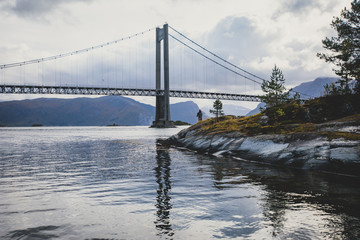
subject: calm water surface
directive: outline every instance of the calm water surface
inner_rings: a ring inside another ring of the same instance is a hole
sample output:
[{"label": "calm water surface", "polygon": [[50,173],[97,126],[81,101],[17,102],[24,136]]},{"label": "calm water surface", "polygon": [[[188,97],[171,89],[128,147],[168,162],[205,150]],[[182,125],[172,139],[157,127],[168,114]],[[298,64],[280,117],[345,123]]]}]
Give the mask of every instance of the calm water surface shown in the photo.
[{"label": "calm water surface", "polygon": [[181,129],[151,129],[147,127],[43,127],[39,128],[0,128],[0,239],[156,239],[219,239],[223,238],[246,239],[360,239],[360,182],[358,178],[284,169],[233,159],[222,159],[173,148],[167,149],[156,145],[156,139],[172,135]]}]

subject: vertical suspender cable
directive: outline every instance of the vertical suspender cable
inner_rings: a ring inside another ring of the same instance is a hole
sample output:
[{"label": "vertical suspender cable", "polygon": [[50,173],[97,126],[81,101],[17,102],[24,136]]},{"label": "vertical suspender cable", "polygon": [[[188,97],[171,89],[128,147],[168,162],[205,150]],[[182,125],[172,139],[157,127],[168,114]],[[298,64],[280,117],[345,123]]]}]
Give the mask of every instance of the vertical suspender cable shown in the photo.
[{"label": "vertical suspender cable", "polygon": [[150,38],[148,36],[148,52],[147,50],[148,58],[148,73],[146,75],[147,83],[146,87],[149,88],[150,88],[151,84],[150,86],[149,81],[151,79],[150,75],[151,77],[151,58],[152,54],[150,53],[152,53],[151,48]]}]

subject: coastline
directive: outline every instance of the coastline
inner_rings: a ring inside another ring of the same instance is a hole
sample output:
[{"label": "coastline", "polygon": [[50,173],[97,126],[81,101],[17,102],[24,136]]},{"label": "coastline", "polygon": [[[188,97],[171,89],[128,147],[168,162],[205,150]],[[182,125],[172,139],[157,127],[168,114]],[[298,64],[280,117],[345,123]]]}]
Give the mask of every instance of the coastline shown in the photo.
[{"label": "coastline", "polygon": [[317,130],[289,133],[285,133],[257,134],[250,136],[239,131],[217,132],[209,132],[203,131],[206,125],[203,121],[183,130],[167,139],[161,140],[159,143],[171,146],[183,147],[204,154],[210,154],[219,157],[230,157],[244,159],[269,164],[276,165],[305,170],[324,171],[339,174],[343,174],[360,177],[360,122],[352,120],[346,120],[342,121],[333,121],[320,124],[312,124],[310,128]]}]

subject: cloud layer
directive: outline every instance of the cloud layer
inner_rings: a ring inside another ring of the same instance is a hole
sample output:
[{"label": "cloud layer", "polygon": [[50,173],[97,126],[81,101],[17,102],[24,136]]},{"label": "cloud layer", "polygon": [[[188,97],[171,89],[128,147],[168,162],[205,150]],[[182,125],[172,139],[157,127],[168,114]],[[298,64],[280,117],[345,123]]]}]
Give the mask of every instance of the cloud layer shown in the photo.
[{"label": "cloud layer", "polygon": [[19,17],[23,18],[32,19],[38,19],[50,14],[57,9],[62,5],[67,4],[71,4],[77,2],[91,2],[88,0],[58,0],[54,1],[48,0],[16,0],[14,1],[6,1],[3,3],[1,5],[2,10],[12,13]]},{"label": "cloud layer", "polygon": [[[0,42],[1,55],[0,64],[45,57],[88,47],[119,38],[160,25],[167,22],[199,43],[242,68],[264,78],[268,78],[275,63],[283,71],[289,87],[323,76],[333,76],[332,66],[317,58],[315,53],[322,51],[321,40],[332,33],[329,26],[333,16],[339,15],[341,9],[351,3],[335,0],[289,0],[273,1],[263,0],[246,2],[237,0],[219,1],[215,0],[177,1],[156,0],[152,1],[139,0],[135,1],[101,0],[94,1],[80,0],[33,0],[1,0],[0,5],[0,25],[3,33]],[[181,87],[191,85],[191,81],[200,77],[206,78],[206,82],[196,87],[198,89],[216,89],[220,87],[231,90],[236,86],[245,83],[243,79],[222,71],[190,53],[180,56],[185,51],[183,47],[175,46],[171,47],[173,64],[171,73],[174,81],[172,86]],[[145,41],[136,40],[125,49],[137,48],[136,43],[144,49],[133,55],[143,59],[142,63],[153,59],[154,35],[152,35]],[[108,64],[106,69],[115,69],[113,62],[100,59],[92,61],[90,67],[99,70],[98,66]],[[8,81],[10,73],[1,74],[0,81]],[[147,76],[134,72],[133,76],[137,74],[143,78],[153,78],[153,72]],[[225,80],[224,84],[219,84],[219,79]],[[150,45],[151,51],[146,50]],[[135,60],[126,62],[131,64]],[[103,59],[109,58],[103,55]]]}]

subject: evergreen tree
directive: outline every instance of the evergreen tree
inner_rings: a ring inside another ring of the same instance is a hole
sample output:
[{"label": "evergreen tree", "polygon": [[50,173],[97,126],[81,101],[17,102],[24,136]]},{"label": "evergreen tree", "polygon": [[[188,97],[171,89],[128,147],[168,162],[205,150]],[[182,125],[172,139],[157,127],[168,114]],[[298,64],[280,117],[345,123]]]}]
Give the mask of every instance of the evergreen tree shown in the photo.
[{"label": "evergreen tree", "polygon": [[285,85],[284,87],[285,79],[281,71],[275,64],[275,66],[272,71],[272,76],[271,74],[270,80],[264,80],[261,86],[262,90],[266,93],[265,95],[261,97],[262,101],[266,104],[267,107],[271,107],[279,105],[281,103],[285,102],[289,97],[289,92],[285,92],[286,90]]},{"label": "evergreen tree", "polygon": [[222,109],[222,102],[218,99],[214,101],[213,105],[213,109],[209,111],[211,112],[210,113],[214,114],[217,120],[218,118],[218,116],[223,116],[224,114],[223,110]]},{"label": "evergreen tree", "polygon": [[354,0],[351,4],[351,10],[344,8],[341,13],[340,17],[334,17],[331,26],[337,32],[337,36],[329,38],[327,37],[322,41],[324,49],[331,50],[332,54],[318,53],[317,56],[326,61],[334,64],[339,68],[334,70],[337,75],[342,78],[330,90],[330,94],[348,94],[352,91],[348,84],[352,81],[356,80],[354,91],[360,94],[360,3],[358,0]]}]

